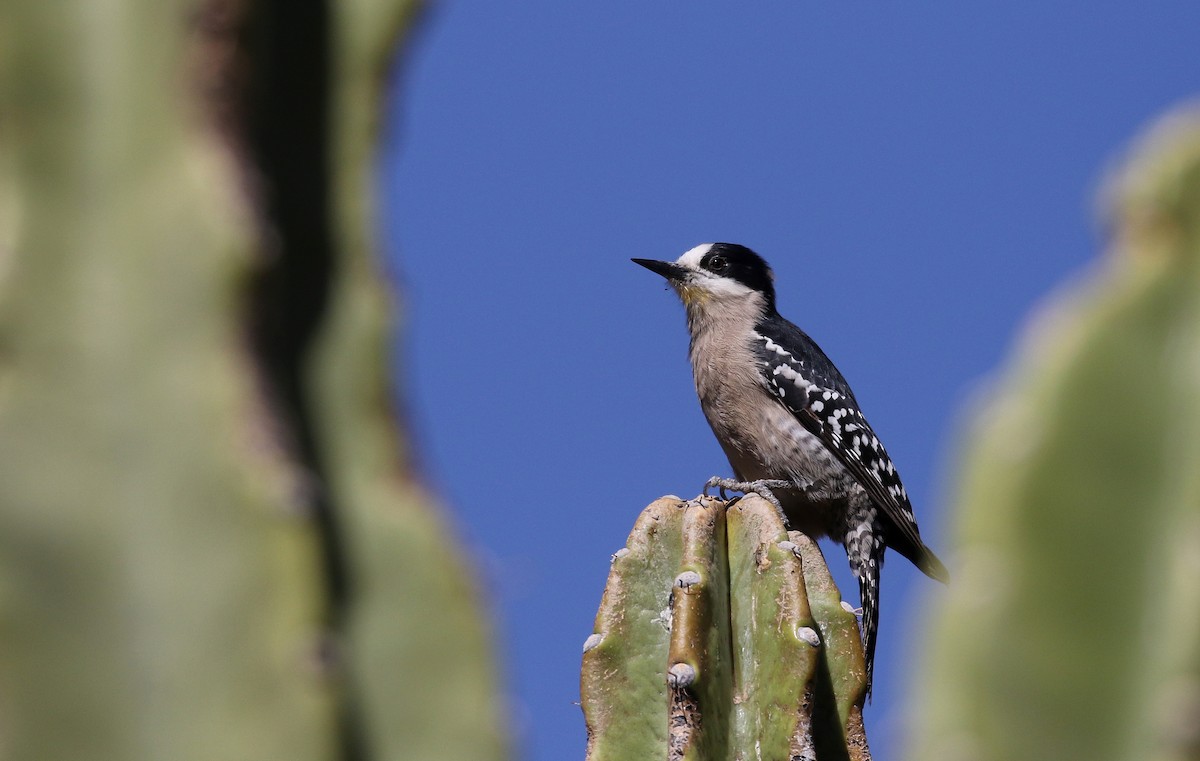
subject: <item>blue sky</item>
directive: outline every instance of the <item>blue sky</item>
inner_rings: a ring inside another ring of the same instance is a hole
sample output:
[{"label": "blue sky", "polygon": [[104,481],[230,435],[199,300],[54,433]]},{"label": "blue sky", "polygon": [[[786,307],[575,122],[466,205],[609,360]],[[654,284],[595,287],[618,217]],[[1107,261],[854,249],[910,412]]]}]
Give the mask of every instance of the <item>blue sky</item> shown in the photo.
[{"label": "blue sky", "polygon": [[[700,242],[723,240],[748,244],[774,264],[781,312],[809,332],[842,369],[901,471],[927,540],[954,568],[949,477],[970,401],[998,366],[1031,307],[1094,260],[1103,240],[1096,189],[1130,140],[1158,114],[1200,92],[1200,3],[1188,2],[794,2],[769,4],[447,0],[433,5],[394,75],[381,168],[388,261],[405,294],[402,380],[428,478],[445,497],[496,617],[519,757],[539,761],[583,757],[584,727],[577,701],[580,649],[591,628],[613,552],[622,546],[639,510],[661,494],[696,495],[707,476],[729,472],[691,390],[682,307],[657,277],[629,262],[629,257],[672,258]],[[885,569],[875,699],[866,714],[877,759],[899,755],[910,661],[918,649],[920,605],[939,590],[893,552]],[[840,549],[825,547],[848,599],[857,599]]]}]

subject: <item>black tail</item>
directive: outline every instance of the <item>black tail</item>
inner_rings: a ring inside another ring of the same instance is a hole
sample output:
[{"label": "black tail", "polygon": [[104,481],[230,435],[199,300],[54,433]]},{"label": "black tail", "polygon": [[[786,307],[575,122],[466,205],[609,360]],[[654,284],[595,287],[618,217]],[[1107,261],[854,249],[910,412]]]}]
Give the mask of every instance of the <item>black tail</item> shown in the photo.
[{"label": "black tail", "polygon": [[920,570],[930,578],[943,583],[949,583],[950,577],[948,570],[939,558],[925,544],[914,545],[910,542],[896,541],[895,537],[889,536],[888,545],[900,554],[908,559]]},{"label": "black tail", "polygon": [[926,546],[922,545],[917,553],[917,557],[912,559],[917,568],[927,575],[930,578],[948,585],[950,577],[948,570],[939,558]]}]

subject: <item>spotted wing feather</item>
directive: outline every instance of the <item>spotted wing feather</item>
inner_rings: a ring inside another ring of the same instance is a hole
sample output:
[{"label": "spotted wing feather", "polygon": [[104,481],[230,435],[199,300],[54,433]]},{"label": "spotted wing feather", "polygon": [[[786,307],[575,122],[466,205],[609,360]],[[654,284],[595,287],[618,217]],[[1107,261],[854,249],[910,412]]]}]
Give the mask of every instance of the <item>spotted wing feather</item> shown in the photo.
[{"label": "spotted wing feather", "polygon": [[815,343],[798,329],[791,326],[797,335],[770,335],[764,330],[757,335],[759,356],[766,385],[810,433],[818,437],[846,468],[884,514],[901,541],[914,549],[923,548],[909,498],[892,461],[860,410],[844,379]]}]

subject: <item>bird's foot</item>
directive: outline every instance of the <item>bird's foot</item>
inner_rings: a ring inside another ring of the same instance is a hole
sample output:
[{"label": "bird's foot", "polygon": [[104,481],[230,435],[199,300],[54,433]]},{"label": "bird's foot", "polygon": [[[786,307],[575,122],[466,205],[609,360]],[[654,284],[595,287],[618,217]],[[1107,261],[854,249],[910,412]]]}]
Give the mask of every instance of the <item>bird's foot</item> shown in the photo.
[{"label": "bird's foot", "polygon": [[707,497],[709,489],[718,488],[721,500],[727,500],[726,491],[737,491],[746,494],[754,493],[766,500],[774,506],[786,526],[786,520],[781,503],[772,490],[792,488],[796,485],[789,481],[783,480],[762,479],[753,481],[741,481],[714,476],[707,481],[704,487],[703,494]]}]

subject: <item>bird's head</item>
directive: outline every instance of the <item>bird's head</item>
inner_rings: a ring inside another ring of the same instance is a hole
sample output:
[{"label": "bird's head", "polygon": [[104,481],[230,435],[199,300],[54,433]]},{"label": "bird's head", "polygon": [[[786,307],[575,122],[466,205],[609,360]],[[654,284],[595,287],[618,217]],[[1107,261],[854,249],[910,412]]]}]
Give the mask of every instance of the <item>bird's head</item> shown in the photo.
[{"label": "bird's head", "polygon": [[774,309],[775,295],[771,268],[760,256],[745,246],[728,243],[706,243],[690,249],[674,262],[634,258],[632,261],[663,276],[676,291],[687,307],[703,309],[711,305],[726,302],[759,302],[762,309]]}]

